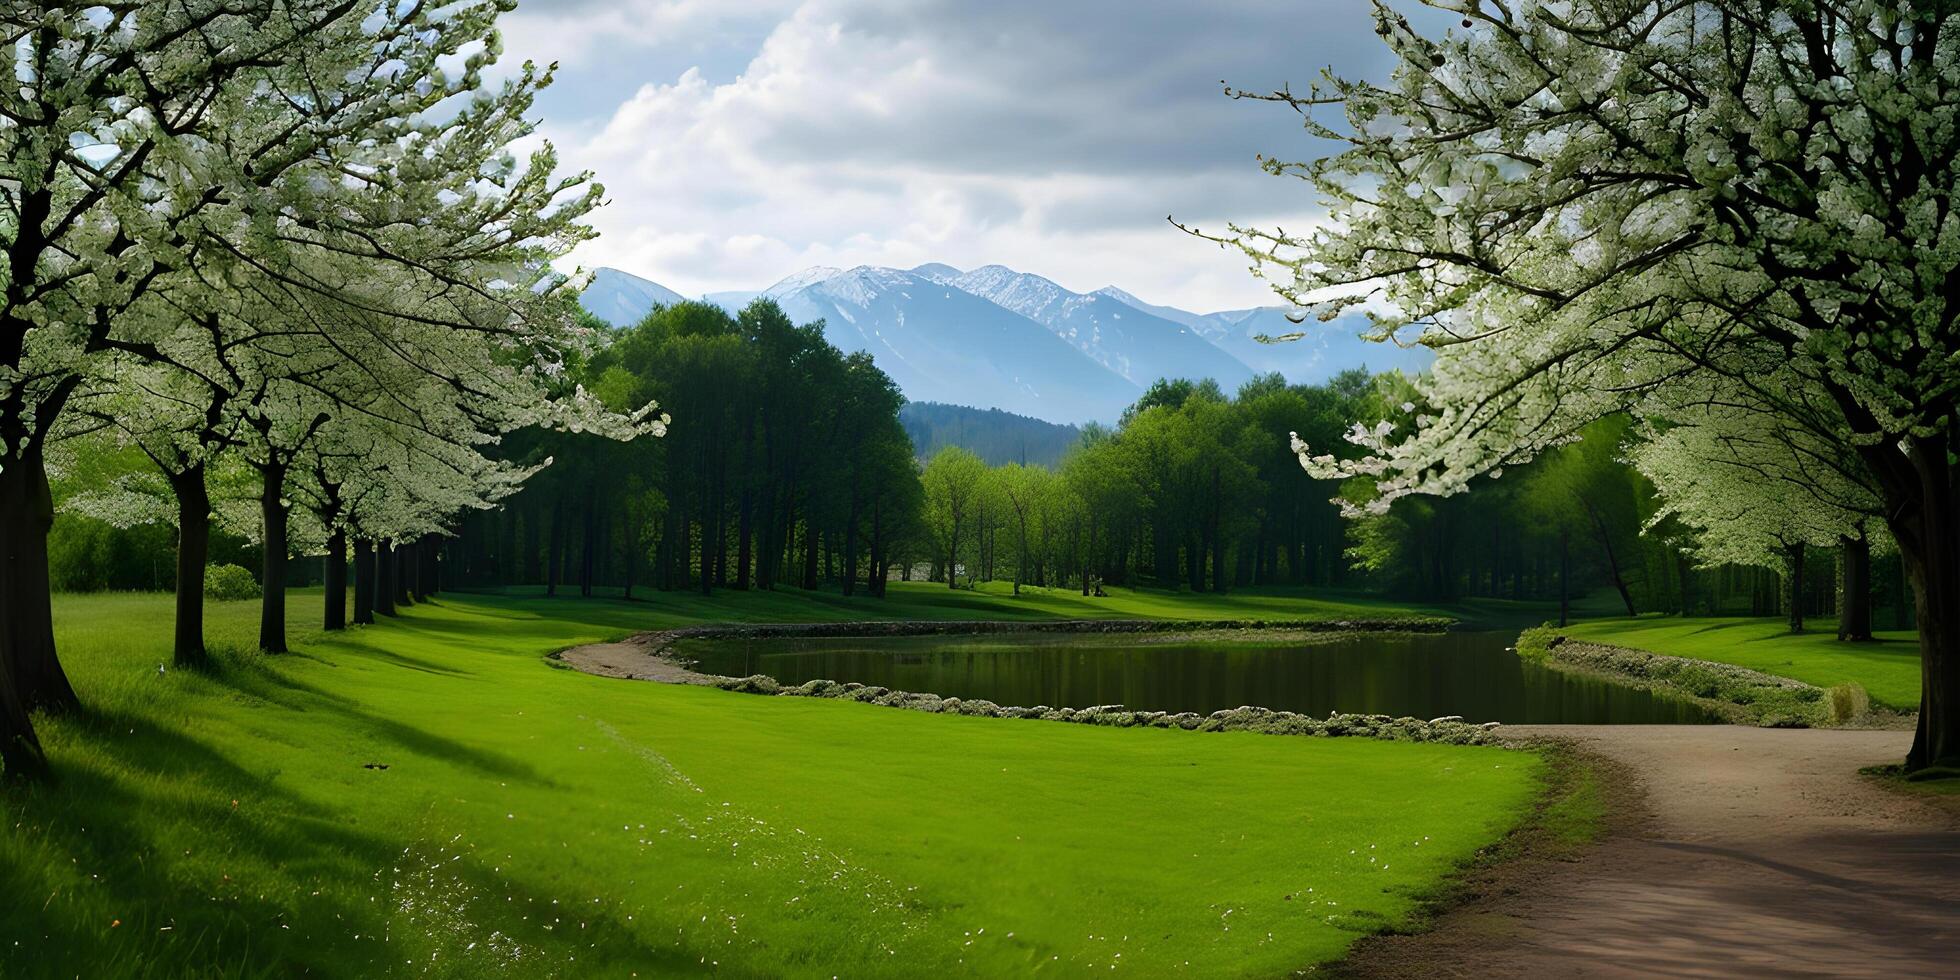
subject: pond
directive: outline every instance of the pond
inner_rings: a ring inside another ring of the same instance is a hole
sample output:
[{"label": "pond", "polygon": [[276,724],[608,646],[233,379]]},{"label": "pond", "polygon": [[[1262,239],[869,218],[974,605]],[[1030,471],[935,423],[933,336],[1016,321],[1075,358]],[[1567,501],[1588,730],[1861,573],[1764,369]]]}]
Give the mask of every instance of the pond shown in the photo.
[{"label": "pond", "polygon": [[1509,632],[1453,632],[1436,634],[1366,633],[1290,636],[1282,642],[1043,633],[855,638],[692,639],[677,644],[672,651],[707,672],[735,676],[764,674],[790,685],[821,678],[959,698],[984,698],[1003,705],[1069,707],[1119,703],[1137,710],[1209,712],[1245,704],[1322,716],[1334,711],[1428,718],[1458,714],[1473,722],[1631,724],[1713,723],[1720,720],[1696,704],[1599,679],[1565,673],[1522,660],[1507,649],[1517,635]]}]

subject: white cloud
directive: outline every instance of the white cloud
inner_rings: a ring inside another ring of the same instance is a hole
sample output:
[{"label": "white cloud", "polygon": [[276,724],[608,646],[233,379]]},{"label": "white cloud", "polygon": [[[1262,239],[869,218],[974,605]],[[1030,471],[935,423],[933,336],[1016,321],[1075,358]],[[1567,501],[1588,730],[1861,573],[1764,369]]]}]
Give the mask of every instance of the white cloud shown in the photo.
[{"label": "white cloud", "polygon": [[[1258,172],[1253,151],[1299,152],[1301,140],[1285,112],[1225,100],[1214,83],[1222,76],[1260,86],[1302,79],[1330,57],[1288,68],[1301,54],[1272,46],[1257,25],[1298,23],[1298,2],[1243,0],[1213,7],[1058,4],[1029,0],[984,6],[869,0],[805,0],[764,33],[745,65],[718,82],[693,67],[640,85],[598,125],[544,126],[571,166],[595,169],[611,201],[594,221],[603,235],[575,256],[583,265],[614,265],[687,293],[758,288],[809,265],[1008,264],[1086,291],[1112,282],[1154,301],[1205,309],[1264,304],[1275,299],[1237,256],[1180,233],[1163,220],[1167,213],[1214,228],[1229,218],[1301,229],[1313,220],[1308,187]],[[636,44],[657,45],[661,30],[711,29],[719,17],[768,13],[768,6],[638,0],[573,23],[535,28],[523,21],[527,49],[559,44],[587,59]],[[1366,36],[1365,10],[1351,9],[1359,34]],[[578,64],[559,53],[570,81]]]},{"label": "white cloud", "polygon": [[799,0],[523,0],[517,9],[499,20],[507,54],[515,65],[528,58],[543,65],[555,61],[568,65],[663,46],[685,46],[722,33],[731,25],[780,18],[796,7]]}]

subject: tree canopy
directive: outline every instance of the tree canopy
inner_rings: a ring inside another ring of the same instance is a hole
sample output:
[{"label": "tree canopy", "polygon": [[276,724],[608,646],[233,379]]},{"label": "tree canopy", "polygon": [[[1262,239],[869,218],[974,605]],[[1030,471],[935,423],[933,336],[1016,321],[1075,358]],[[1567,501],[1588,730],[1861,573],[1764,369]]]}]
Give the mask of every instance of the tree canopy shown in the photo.
[{"label": "tree canopy", "polygon": [[1328,221],[1307,235],[1238,227],[1218,237],[1245,250],[1283,294],[1325,317],[1375,297],[1393,310],[1375,314],[1378,336],[1438,349],[1413,426],[1352,432],[1368,454],[1348,462],[1304,441],[1300,459],[1315,473],[1373,475],[1380,507],[1400,495],[1457,493],[1481,472],[1532,457],[1617,411],[1658,426],[1691,421],[1715,398],[1733,398],[1857,459],[1851,478],[1876,496],[1917,586],[1926,685],[1912,767],[1960,762],[1960,680],[1952,618],[1960,608],[1960,488],[1953,476],[1960,226],[1952,201],[1959,163],[1960,12],[1948,4],[1829,4],[1742,0],[1682,4],[1593,0],[1562,4],[1428,0],[1463,26],[1429,37],[1385,4],[1376,4],[1378,31],[1398,60],[1384,83],[1330,77],[1307,93],[1240,94],[1290,105],[1314,136],[1339,143],[1341,151],[1306,164],[1266,159],[1268,171],[1305,178],[1329,208]]}]

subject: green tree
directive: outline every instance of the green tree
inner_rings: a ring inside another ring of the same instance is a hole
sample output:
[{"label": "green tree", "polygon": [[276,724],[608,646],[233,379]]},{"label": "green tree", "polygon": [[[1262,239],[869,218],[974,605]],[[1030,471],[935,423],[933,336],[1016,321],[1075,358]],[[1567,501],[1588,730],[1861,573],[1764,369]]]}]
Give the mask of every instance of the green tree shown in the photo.
[{"label": "green tree", "polygon": [[[943,573],[949,588],[956,588],[961,564],[962,546],[973,532],[975,513],[987,476],[985,464],[974,454],[962,448],[949,446],[940,450],[924,467],[921,477],[924,493],[927,526],[935,545],[935,561],[943,559]],[[966,554],[977,556],[977,547]]]}]

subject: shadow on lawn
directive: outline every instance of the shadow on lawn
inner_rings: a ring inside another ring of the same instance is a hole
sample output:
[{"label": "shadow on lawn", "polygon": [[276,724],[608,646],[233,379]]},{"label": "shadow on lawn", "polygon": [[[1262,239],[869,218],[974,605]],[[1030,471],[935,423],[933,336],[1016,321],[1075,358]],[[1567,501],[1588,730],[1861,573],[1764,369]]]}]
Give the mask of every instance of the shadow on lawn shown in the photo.
[{"label": "shadow on lawn", "polygon": [[[50,785],[17,787],[0,796],[9,830],[0,843],[0,893],[9,896],[9,912],[0,916],[0,976],[368,977],[398,973],[408,961],[443,968],[417,971],[460,976],[638,970],[666,973],[697,965],[700,955],[681,945],[650,951],[617,910],[592,904],[592,895],[558,895],[507,874],[507,858],[475,855],[464,824],[443,820],[433,802],[418,822],[405,823],[322,780],[316,799],[292,791],[305,774],[280,778],[239,765],[239,756],[149,716],[141,706],[100,708],[85,716],[46,723],[58,780]],[[352,700],[296,680],[274,666],[226,660],[220,668],[164,696],[170,708],[197,710],[197,701],[232,691],[266,702],[268,712],[328,712],[410,750],[500,778],[521,778],[549,786],[531,767],[359,709]],[[276,737],[278,718],[268,713],[265,728]]]},{"label": "shadow on lawn", "polygon": [[[394,718],[375,714],[354,699],[301,680],[279,666],[276,659],[250,656],[227,661],[221,669],[205,675],[214,683],[294,712],[321,710],[344,716],[349,731],[366,731],[379,741],[399,745],[423,756],[466,767],[502,779],[524,781],[549,788],[556,784],[527,762],[459,741]],[[352,651],[397,669],[423,670],[419,665],[399,662],[412,659],[364,644]],[[458,677],[469,676],[466,672],[441,667],[426,672]],[[348,759],[350,766],[370,760]]]},{"label": "shadow on lawn", "polygon": [[[452,860],[472,850],[438,827],[394,828],[393,836],[359,831],[254,778],[200,743],[126,716],[105,716],[86,728],[120,730],[112,765],[65,765],[60,785],[36,790],[10,808],[14,835],[32,840],[37,861],[5,862],[0,884],[10,895],[42,897],[0,919],[0,976],[379,976],[395,973],[409,960],[432,964],[439,950],[453,976],[488,976],[519,958],[548,973],[611,963],[667,973],[697,961],[683,949],[648,951],[615,912],[561,899],[500,875],[481,862]],[[554,936],[559,908],[578,922],[577,930]]]},{"label": "shadow on lawn", "polygon": [[[306,896],[263,891],[261,879],[267,869],[302,869],[349,863],[380,867],[393,849],[381,838],[309,815],[308,805],[197,740],[126,712],[104,711],[64,723],[55,784],[21,789],[7,800],[14,848],[30,843],[28,859],[6,862],[0,885],[10,895],[41,898],[0,919],[0,975],[138,975],[175,972],[158,963],[185,956],[223,976],[256,976],[327,967],[289,927],[313,906],[332,905],[331,918],[352,932],[378,932],[383,909],[372,902],[343,902],[322,893]],[[249,967],[246,951],[257,948],[262,961]]]}]

